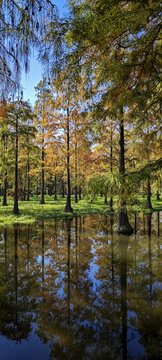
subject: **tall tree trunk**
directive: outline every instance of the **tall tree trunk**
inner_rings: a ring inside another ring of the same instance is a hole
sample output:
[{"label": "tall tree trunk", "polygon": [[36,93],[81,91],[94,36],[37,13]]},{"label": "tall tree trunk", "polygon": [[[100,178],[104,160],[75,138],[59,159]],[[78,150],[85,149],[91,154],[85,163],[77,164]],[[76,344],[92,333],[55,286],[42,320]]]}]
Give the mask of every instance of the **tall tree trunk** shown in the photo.
[{"label": "tall tree trunk", "polygon": [[[7,189],[8,185],[7,176],[7,168],[5,171],[4,184],[3,199],[3,206],[7,206]],[[5,135],[4,136],[4,160],[5,166],[7,166],[6,161],[6,153],[7,147]]]},{"label": "tall tree trunk", "polygon": [[27,200],[26,199],[26,185],[24,183],[23,192],[23,201]]},{"label": "tall tree trunk", "polygon": [[62,198],[66,197],[65,196],[65,188],[63,178],[62,180]]},{"label": "tall tree trunk", "polygon": [[48,195],[51,196],[52,196],[53,185],[52,176],[50,176],[50,182],[48,186]]},{"label": "tall tree trunk", "polygon": [[[24,180],[23,183],[23,200],[26,201],[27,192],[26,188],[27,190],[27,176],[26,176]],[[27,167],[26,169],[26,175],[27,175]]]},{"label": "tall tree trunk", "polygon": [[44,162],[45,158],[44,145],[44,126],[42,129],[42,163],[41,178],[41,197],[40,204],[45,204],[44,195]]},{"label": "tall tree trunk", "polygon": [[22,196],[23,200],[21,200],[25,202],[26,200],[26,190],[27,189],[23,188],[23,192]]},{"label": "tall tree trunk", "polygon": [[81,186],[79,186],[79,200],[83,199],[81,197]]},{"label": "tall tree trunk", "polygon": [[127,213],[125,195],[125,177],[124,179],[125,171],[125,154],[124,135],[124,123],[123,119],[121,119],[120,126],[120,130],[119,149],[119,173],[121,177],[121,189],[119,195],[119,202],[118,221],[118,231],[119,233],[128,234],[132,233],[133,230],[129,222]]},{"label": "tall tree trunk", "polygon": [[[54,199],[56,202],[57,198],[57,178],[55,174],[55,178],[54,189]],[[57,165],[56,164],[56,166],[57,166]]]},{"label": "tall tree trunk", "polygon": [[152,210],[151,197],[151,190],[150,179],[148,179],[147,182],[147,209],[148,209]]},{"label": "tall tree trunk", "polygon": [[7,169],[5,172],[4,184],[3,199],[3,206],[8,206],[7,201],[7,189],[8,185],[7,176]]},{"label": "tall tree trunk", "polygon": [[[78,193],[77,186],[76,184],[74,191],[75,189],[75,203],[78,203]],[[75,175],[75,181],[77,181],[77,175]]]},{"label": "tall tree trunk", "polygon": [[18,115],[16,118],[16,135],[15,152],[15,181],[14,198],[14,206],[13,213],[14,215],[18,215],[19,214],[18,201]]},{"label": "tall tree trunk", "polygon": [[30,174],[29,176],[30,168],[30,151],[29,136],[29,128],[30,122],[28,119],[28,134],[27,139],[28,145],[27,150],[28,148],[27,159],[27,201],[30,201]]},{"label": "tall tree trunk", "polygon": [[75,203],[78,203],[77,188],[77,178],[78,174],[76,173],[78,173],[77,164],[77,120],[75,120],[75,190],[74,188],[75,192]]},{"label": "tall tree trunk", "polygon": [[77,188],[77,186],[75,186],[75,203],[78,203]]},{"label": "tall tree trunk", "polygon": [[67,108],[67,197],[65,209],[65,212],[73,212],[73,210],[71,206],[71,194],[70,177],[70,156],[69,152],[70,146],[70,136],[69,119],[69,108]]},{"label": "tall tree trunk", "polygon": [[29,174],[30,170],[30,164],[29,155],[29,151],[28,149],[28,154],[27,169],[27,201],[30,201],[30,178]]},{"label": "tall tree trunk", "polygon": [[107,192],[105,195],[104,204],[108,204],[107,197]]},{"label": "tall tree trunk", "polygon": [[[113,152],[112,137],[112,123],[111,125],[111,139],[110,154],[110,162],[111,170],[111,174],[112,176],[113,166],[112,162]],[[112,197],[113,190],[111,186],[110,195],[110,199],[109,208],[110,212],[111,212],[115,211],[113,209],[113,195]]]},{"label": "tall tree trunk", "polygon": [[37,183],[36,192],[37,198],[39,194],[39,182],[37,178]]},{"label": "tall tree trunk", "polygon": [[158,190],[156,194],[157,197],[157,201],[160,201],[160,195]]}]

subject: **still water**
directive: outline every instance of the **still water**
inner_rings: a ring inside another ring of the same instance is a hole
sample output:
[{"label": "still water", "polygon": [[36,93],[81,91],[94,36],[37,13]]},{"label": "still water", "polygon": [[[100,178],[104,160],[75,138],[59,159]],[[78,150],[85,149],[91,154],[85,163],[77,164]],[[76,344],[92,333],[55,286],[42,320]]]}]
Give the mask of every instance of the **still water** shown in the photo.
[{"label": "still water", "polygon": [[160,243],[160,216],[158,212],[151,215],[132,215],[131,223],[135,224],[135,234],[128,236],[113,234],[113,223],[117,220],[112,216],[97,215],[82,217],[77,217],[72,220],[58,220],[42,221],[32,225],[22,225],[4,228],[0,228],[0,360],[7,360],[76,360],[156,359],[160,359],[160,340],[161,330],[160,325],[161,311],[160,296],[162,272],[160,274],[160,258],[162,254],[162,247]]}]

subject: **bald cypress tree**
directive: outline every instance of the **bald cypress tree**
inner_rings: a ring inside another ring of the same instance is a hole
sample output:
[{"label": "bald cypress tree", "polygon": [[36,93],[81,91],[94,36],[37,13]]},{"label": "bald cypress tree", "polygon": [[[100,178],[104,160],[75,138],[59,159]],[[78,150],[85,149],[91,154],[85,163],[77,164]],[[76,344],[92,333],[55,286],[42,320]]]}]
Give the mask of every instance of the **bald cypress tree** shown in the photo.
[{"label": "bald cypress tree", "polygon": [[[128,106],[132,112],[135,108],[139,110],[151,108],[159,116],[160,96],[159,96],[160,40],[161,24],[160,17],[160,1],[130,1],[126,2],[113,0],[102,0],[96,1],[84,0],[80,2],[69,1],[70,7],[70,25],[67,31],[66,38],[71,46],[71,50],[70,59],[76,67],[82,68],[87,79],[87,91],[95,106],[99,99],[103,107],[112,112],[117,113],[119,108],[123,108],[123,114],[118,117],[118,125],[120,134],[119,145],[119,177],[121,181],[119,188],[119,203],[118,231],[127,232],[131,231],[126,210],[126,203],[123,197],[126,196],[125,182],[124,137],[124,124],[128,125],[125,113]],[[142,115],[144,123],[146,117]],[[137,122],[135,116],[133,122]]]},{"label": "bald cypress tree", "polygon": [[20,99],[17,100],[8,104],[8,116],[9,128],[12,139],[13,144],[14,158],[14,203],[13,214],[18,216],[19,212],[18,200],[19,194],[19,141],[20,137],[25,137],[25,139],[28,133],[33,131],[32,126],[29,132],[28,122],[28,119],[32,118],[32,114],[30,105],[26,102]]}]

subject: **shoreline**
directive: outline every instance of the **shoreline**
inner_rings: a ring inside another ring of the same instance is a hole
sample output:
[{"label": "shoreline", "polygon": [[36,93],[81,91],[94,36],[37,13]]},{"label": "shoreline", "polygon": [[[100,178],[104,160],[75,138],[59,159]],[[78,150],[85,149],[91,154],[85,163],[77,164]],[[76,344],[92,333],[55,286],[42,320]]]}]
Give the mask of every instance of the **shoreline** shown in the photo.
[{"label": "shoreline", "polygon": [[[66,199],[61,199],[61,197],[56,201],[53,200],[52,197],[46,196],[46,203],[43,205],[39,204],[40,199],[32,198],[29,202],[25,201],[20,201],[19,206],[20,214],[17,216],[13,215],[13,199],[8,199],[8,206],[4,207],[3,208],[1,200],[0,207],[0,227],[8,226],[15,224],[31,224],[35,222],[40,220],[55,219],[61,219],[72,218],[76,216],[82,215],[83,216],[96,214],[103,215],[110,215],[109,208],[109,203],[105,205],[103,198],[99,197],[92,202],[85,198],[77,203],[77,204],[72,200],[73,213],[65,213],[64,211]],[[141,202],[141,204],[130,206],[128,203],[127,208],[128,214],[137,213],[147,214],[151,212],[144,207],[144,202]],[[153,196],[152,200],[153,212],[162,211],[162,200],[158,201]],[[114,214],[118,213],[117,200],[117,196],[114,201]]]}]

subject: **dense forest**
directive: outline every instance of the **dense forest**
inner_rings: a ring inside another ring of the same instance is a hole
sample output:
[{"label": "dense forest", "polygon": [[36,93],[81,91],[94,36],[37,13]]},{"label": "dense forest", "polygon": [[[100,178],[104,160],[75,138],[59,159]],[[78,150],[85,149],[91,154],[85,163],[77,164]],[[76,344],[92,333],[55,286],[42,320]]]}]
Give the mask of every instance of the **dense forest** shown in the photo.
[{"label": "dense forest", "polygon": [[[76,204],[85,196],[91,204],[97,196],[101,196],[109,212],[114,212],[114,198],[117,199],[118,223],[118,232],[132,233],[127,209],[137,205],[144,199],[146,209],[153,210],[151,197],[153,193],[160,200],[161,182],[161,162],[160,152],[161,142],[160,133],[161,129],[160,104],[161,95],[160,80],[160,41],[161,35],[160,0],[131,1],[127,0],[68,0],[68,14],[61,18],[53,0],[28,0],[20,1],[0,0],[0,171],[0,185],[1,207],[8,205],[8,199],[13,198],[13,215],[19,215],[19,201],[32,201],[33,197],[38,196],[42,207],[48,194],[55,202],[61,196],[66,199],[64,212],[73,213],[72,199]],[[37,98],[33,108],[29,101],[24,100],[21,85],[21,77],[22,69],[29,70],[29,59],[34,46],[44,69],[44,75],[35,89]]]}]

